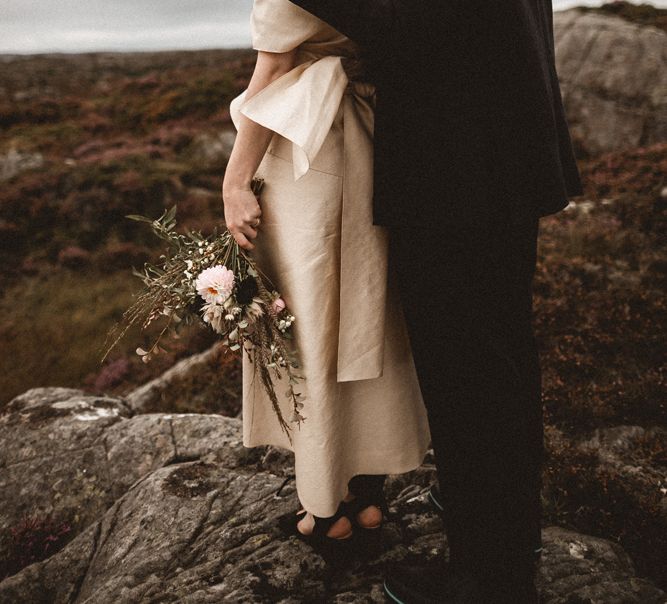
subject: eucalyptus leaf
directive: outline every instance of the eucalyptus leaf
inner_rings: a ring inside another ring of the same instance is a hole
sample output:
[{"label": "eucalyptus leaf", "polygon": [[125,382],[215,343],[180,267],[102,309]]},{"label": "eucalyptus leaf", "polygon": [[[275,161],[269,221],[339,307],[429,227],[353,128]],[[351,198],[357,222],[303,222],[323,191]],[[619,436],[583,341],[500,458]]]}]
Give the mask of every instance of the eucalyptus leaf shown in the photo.
[{"label": "eucalyptus leaf", "polygon": [[176,213],[177,207],[175,203],[169,210],[166,214],[165,217],[165,222],[169,223],[174,221]]},{"label": "eucalyptus leaf", "polygon": [[131,220],[149,223],[153,223],[153,220],[147,217],[140,215],[130,214],[132,215],[126,215],[125,217]]}]

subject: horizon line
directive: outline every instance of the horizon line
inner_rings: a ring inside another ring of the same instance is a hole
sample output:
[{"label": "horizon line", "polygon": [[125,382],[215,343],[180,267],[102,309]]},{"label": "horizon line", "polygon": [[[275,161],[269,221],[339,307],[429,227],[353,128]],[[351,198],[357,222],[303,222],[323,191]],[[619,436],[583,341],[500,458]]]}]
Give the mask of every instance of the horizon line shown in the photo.
[{"label": "horizon line", "polygon": [[253,50],[251,46],[199,46],[197,47],[179,47],[123,49],[113,48],[106,49],[100,48],[85,50],[61,50],[53,49],[34,51],[13,51],[0,49],[0,57],[16,56],[55,55],[60,54],[71,55],[94,54],[131,54],[144,53],[167,52],[191,52],[215,50]]}]

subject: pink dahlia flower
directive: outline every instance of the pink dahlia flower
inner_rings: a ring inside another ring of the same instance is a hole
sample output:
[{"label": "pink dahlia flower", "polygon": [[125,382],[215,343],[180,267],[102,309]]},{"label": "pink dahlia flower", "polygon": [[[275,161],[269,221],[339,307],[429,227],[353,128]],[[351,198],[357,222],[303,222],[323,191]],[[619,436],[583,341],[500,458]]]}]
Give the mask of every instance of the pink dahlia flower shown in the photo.
[{"label": "pink dahlia flower", "polygon": [[233,272],[222,265],[217,265],[208,268],[201,272],[197,278],[196,283],[196,288],[199,295],[208,303],[221,304],[229,297],[233,290],[235,278]]}]

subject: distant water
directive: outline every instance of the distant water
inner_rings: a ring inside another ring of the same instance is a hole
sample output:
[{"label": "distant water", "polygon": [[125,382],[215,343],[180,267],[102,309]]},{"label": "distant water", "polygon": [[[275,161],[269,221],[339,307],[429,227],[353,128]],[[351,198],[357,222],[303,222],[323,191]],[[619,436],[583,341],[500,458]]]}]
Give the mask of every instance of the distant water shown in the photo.
[{"label": "distant water", "polygon": [[[117,2],[106,0],[69,0],[63,3],[51,0],[1,0],[0,37],[0,53],[79,52],[102,50],[146,50],[231,47],[250,47],[249,17],[253,0],[198,0],[194,3],[185,3],[181,0],[134,0],[130,2]],[[558,10],[580,5],[600,5],[603,0],[553,0],[554,9]],[[651,4],[667,8],[667,0],[652,0]]]}]

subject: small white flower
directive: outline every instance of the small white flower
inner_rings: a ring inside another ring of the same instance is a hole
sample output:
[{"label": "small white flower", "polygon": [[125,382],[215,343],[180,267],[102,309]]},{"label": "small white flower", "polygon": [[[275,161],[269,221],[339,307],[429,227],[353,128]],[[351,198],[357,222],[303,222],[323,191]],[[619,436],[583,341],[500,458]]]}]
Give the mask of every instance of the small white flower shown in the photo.
[{"label": "small white flower", "polygon": [[202,309],[203,319],[204,322],[210,324],[212,329],[217,333],[223,334],[225,331],[225,327],[223,321],[223,310],[221,306],[214,303],[209,303],[204,305]]}]

